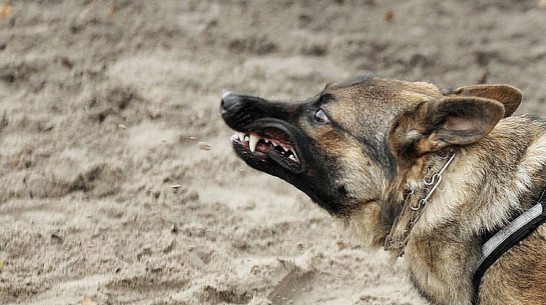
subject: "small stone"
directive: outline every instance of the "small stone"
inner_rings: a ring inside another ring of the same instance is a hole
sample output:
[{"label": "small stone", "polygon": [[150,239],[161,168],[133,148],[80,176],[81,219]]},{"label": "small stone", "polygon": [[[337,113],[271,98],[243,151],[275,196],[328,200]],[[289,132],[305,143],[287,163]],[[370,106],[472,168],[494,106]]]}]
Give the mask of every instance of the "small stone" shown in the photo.
[{"label": "small stone", "polygon": [[171,188],[172,188],[174,193],[176,193],[180,190],[178,189],[182,186],[179,184],[174,184],[176,185],[172,185]]},{"label": "small stone", "polygon": [[199,149],[207,151],[210,151],[212,148],[213,147],[209,144],[205,142],[200,142],[198,143]]}]

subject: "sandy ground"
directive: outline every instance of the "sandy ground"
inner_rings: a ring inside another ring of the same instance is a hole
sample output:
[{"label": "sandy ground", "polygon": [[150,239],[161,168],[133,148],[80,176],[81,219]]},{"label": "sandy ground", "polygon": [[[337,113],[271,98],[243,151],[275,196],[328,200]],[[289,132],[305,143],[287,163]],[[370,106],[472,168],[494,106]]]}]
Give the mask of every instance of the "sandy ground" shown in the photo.
[{"label": "sandy ground", "polygon": [[252,170],[236,158],[227,139],[232,133],[221,121],[218,110],[220,95],[226,90],[278,99],[302,99],[314,95],[328,82],[370,73],[410,80],[427,80],[447,89],[480,82],[513,84],[523,90],[525,99],[518,113],[546,114],[546,9],[534,1],[425,1],[369,1],[163,0],[159,1],[15,0],[0,4],[0,304],[154,304],[426,304],[409,284],[402,259],[392,265],[385,252],[365,249],[332,224],[331,218],[301,193],[280,180]]}]

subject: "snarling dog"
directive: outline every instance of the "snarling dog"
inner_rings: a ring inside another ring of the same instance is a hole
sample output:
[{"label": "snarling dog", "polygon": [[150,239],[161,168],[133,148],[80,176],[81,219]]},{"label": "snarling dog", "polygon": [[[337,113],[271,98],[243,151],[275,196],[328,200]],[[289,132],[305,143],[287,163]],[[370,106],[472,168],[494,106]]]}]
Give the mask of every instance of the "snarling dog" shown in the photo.
[{"label": "snarling dog", "polygon": [[375,247],[384,247],[396,256],[404,255],[413,281],[418,290],[433,304],[546,304],[546,225],[540,224],[499,258],[474,285],[472,280],[476,266],[482,256],[482,245],[493,235],[521,214],[535,205],[546,185],[546,120],[533,115],[511,116],[523,99],[519,90],[508,85],[477,85],[446,91],[428,83],[403,81],[371,77],[362,77],[346,82],[329,85],[319,94],[303,102],[273,102],[257,97],[227,93],[222,98],[221,110],[224,121],[237,133],[231,138],[236,154],[252,167],[283,179],[297,187],[332,215],[346,223],[357,232],[360,238]]}]

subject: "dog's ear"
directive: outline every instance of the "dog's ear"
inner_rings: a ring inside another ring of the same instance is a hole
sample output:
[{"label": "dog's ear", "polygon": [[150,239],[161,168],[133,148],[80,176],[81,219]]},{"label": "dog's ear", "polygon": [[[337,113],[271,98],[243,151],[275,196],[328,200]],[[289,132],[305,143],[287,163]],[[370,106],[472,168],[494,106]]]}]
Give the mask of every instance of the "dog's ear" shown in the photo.
[{"label": "dog's ear", "polygon": [[498,101],[504,105],[505,111],[504,117],[511,116],[516,110],[520,104],[522,99],[522,94],[520,90],[514,87],[507,85],[475,85],[471,86],[462,87],[457,89],[452,93],[461,96],[470,96],[487,98],[492,99]]},{"label": "dog's ear", "polygon": [[398,156],[413,159],[427,153],[434,152],[450,146],[460,146],[474,143],[489,133],[504,115],[504,105],[493,99],[477,97],[449,96],[435,101],[423,102],[414,109],[403,114],[396,119],[389,133],[389,144],[393,152]]}]

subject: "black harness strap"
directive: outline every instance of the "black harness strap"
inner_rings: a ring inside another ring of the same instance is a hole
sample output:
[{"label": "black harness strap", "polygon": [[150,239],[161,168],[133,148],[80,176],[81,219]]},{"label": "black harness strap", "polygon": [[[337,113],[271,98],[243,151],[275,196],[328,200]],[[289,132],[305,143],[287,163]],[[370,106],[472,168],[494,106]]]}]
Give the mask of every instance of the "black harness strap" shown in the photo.
[{"label": "black harness strap", "polygon": [[519,216],[488,240],[482,247],[482,257],[476,266],[473,277],[473,283],[477,296],[482,277],[490,266],[494,264],[502,255],[533,231],[546,220],[546,190],[544,190],[537,204],[530,209]]}]

